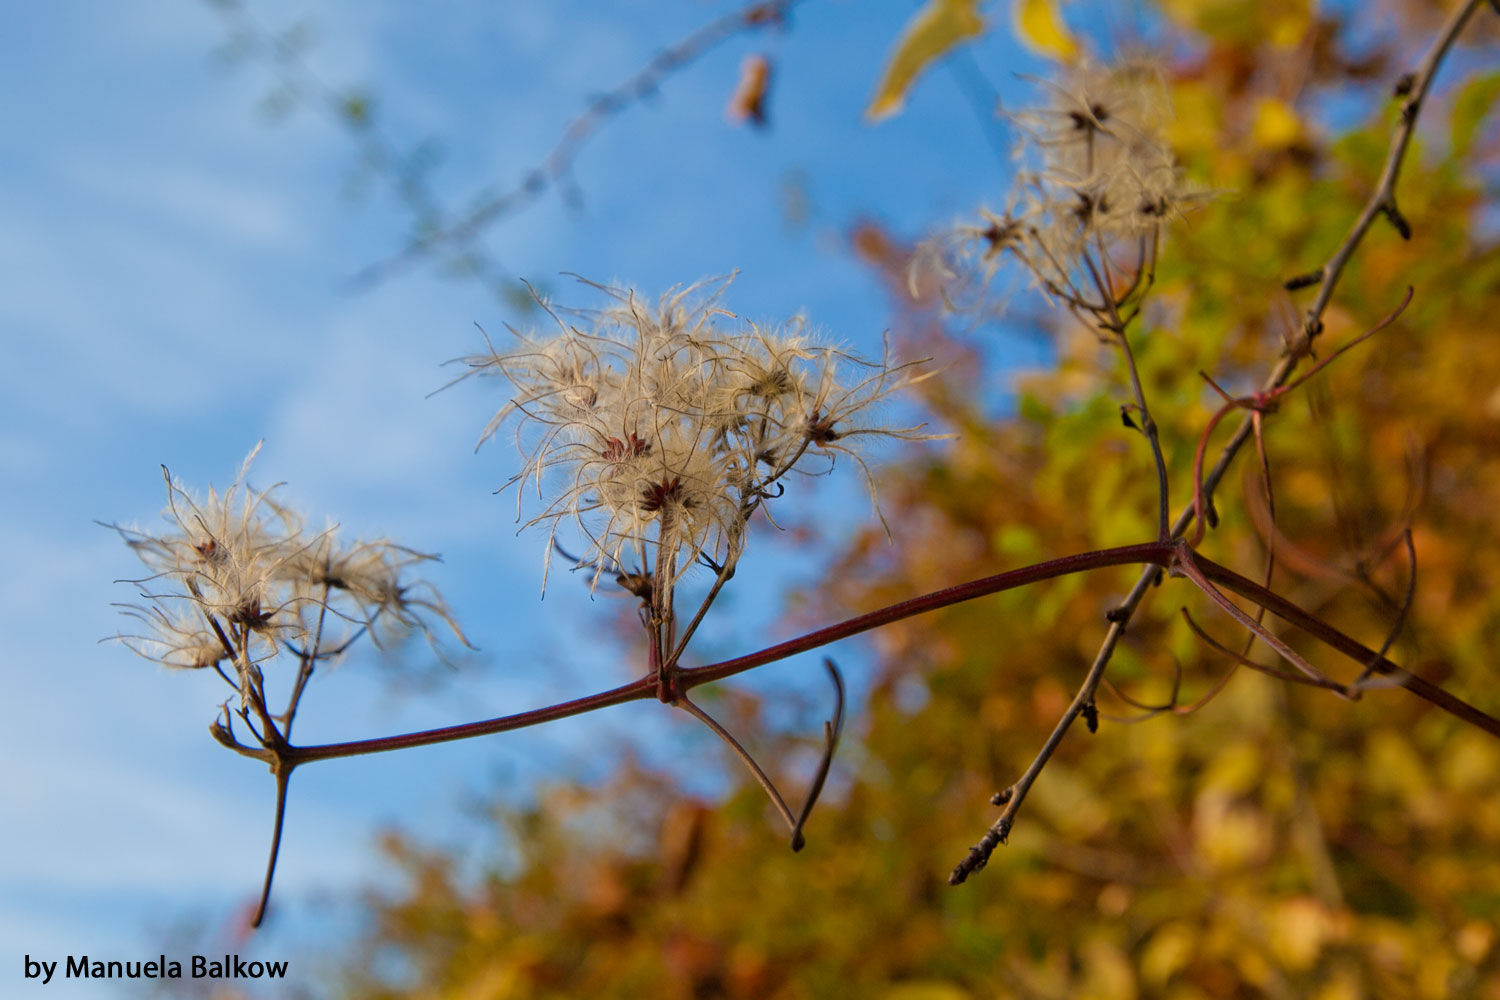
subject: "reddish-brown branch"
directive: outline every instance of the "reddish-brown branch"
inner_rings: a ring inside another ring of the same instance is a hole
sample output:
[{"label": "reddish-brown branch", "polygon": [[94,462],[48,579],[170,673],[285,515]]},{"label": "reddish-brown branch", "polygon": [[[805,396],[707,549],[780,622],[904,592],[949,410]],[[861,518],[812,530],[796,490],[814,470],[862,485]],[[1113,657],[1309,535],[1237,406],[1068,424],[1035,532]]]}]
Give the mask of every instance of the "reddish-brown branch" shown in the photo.
[{"label": "reddish-brown branch", "polygon": [[251,921],[251,928],[258,928],[264,919],[268,906],[282,838],[289,780],[293,770],[293,765],[274,764],[276,787],[276,798],[272,837],[262,889],[255,912]]},{"label": "reddish-brown branch", "polygon": [[[1068,556],[976,580],[882,608],[744,656],[701,667],[669,670],[675,692],[679,693],[909,617],[1047,579],[1095,569],[1143,563],[1165,568],[1173,558],[1174,548],[1170,543],[1153,542]],[[282,748],[283,758],[293,766],[314,761],[381,752],[454,741],[519,729],[624,703],[660,696],[661,688],[655,671],[642,678],[617,688],[548,707],[467,724],[353,742]]]},{"label": "reddish-brown branch", "polygon": [[1175,547],[1170,543],[1150,542],[1069,556],[980,579],[901,602],[747,655],[709,665],[681,670],[679,677],[683,689],[727,677],[909,617],[1036,582],[1083,571],[1120,565],[1143,564],[1165,568],[1171,561]]},{"label": "reddish-brown branch", "polygon": [[[1248,599],[1345,655],[1371,672],[1390,678],[1395,684],[1464,721],[1496,737],[1500,737],[1500,721],[1421,677],[1414,674],[1259,584],[1199,554],[1185,550],[1184,554],[1207,579]],[[1351,694],[1358,694],[1356,685]]]},{"label": "reddish-brown branch", "polygon": [[310,746],[288,746],[283,751],[283,758],[295,766],[314,761],[397,750],[471,738],[528,727],[632,701],[654,697],[657,689],[656,677],[647,676],[617,688],[539,709],[466,724],[366,740]]},{"label": "reddish-brown branch", "polygon": [[1195,527],[1192,544],[1195,548],[1201,543],[1207,526],[1207,492],[1203,482],[1203,466],[1208,442],[1217,424],[1235,408],[1248,409],[1250,425],[1256,436],[1263,468],[1266,464],[1260,417],[1275,410],[1281,397],[1302,385],[1342,355],[1393,323],[1409,305],[1415,290],[1409,286],[1401,303],[1388,315],[1358,337],[1343,345],[1296,378],[1284,384],[1275,385],[1246,397],[1232,398],[1207,374],[1199,372],[1209,384],[1224,400],[1224,404],[1210,419],[1200,437],[1195,453],[1193,468],[1194,495],[1192,507]]}]

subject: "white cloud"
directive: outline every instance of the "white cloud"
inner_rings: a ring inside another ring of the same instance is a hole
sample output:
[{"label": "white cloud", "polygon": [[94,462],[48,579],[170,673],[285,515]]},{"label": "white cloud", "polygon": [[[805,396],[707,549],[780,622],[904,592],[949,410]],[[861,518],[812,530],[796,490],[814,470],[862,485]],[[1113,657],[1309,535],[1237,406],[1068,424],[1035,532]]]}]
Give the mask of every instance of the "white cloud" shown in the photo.
[{"label": "white cloud", "polygon": [[150,217],[155,225],[174,223],[195,232],[195,236],[230,245],[285,252],[306,246],[307,237],[284,193],[247,174],[235,178],[210,172],[204,164],[185,164],[171,157],[125,161],[116,158],[107,163],[95,158],[77,158],[63,165],[61,174],[93,198],[113,205],[118,210],[138,210]]}]

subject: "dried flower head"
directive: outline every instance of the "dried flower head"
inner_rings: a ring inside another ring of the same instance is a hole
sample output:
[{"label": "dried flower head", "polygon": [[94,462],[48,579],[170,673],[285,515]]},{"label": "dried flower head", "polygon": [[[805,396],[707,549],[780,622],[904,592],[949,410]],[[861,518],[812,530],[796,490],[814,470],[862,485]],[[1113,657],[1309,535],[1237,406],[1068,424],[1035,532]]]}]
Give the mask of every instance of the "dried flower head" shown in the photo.
[{"label": "dried flower head", "polygon": [[575,525],[587,548],[580,564],[592,568],[596,582],[605,573],[634,578],[647,573],[665,588],[694,560],[723,570],[739,559],[749,516],[783,492],[782,478],[821,457],[825,468],[841,454],[864,466],[857,444],[867,436],[920,438],[919,427],[887,428],[865,422],[875,404],[913,380],[908,365],[866,361],[811,340],[795,323],[783,330],[742,322],[716,305],[722,282],[715,289],[699,285],[667,294],[652,309],[630,291],[602,288],[614,302],[603,310],[568,314],[585,322],[574,325],[549,309],[557,328],[548,335],[515,332],[512,346],[461,359],[469,372],[502,378],[510,396],[485,428],[481,444],[512,418],[523,467],[511,482],[529,484],[542,507],[525,524],[544,524],[554,538],[561,524]]},{"label": "dried flower head", "polygon": [[273,497],[274,488],[258,491],[244,481],[258,445],[228,488],[196,498],[163,468],[168,490],[167,530],[152,532],[111,525],[152,572],[149,576],[129,581],[141,587],[144,604],[122,605],[124,613],[147,626],[145,633],[118,636],[131,650],[168,666],[192,669],[231,664],[243,697],[259,674],[259,665],[286,649],[320,657],[345,644],[356,630],[369,631],[378,642],[381,631],[427,630],[426,617],[437,617],[461,636],[431,585],[403,579],[409,566],[435,558],[386,541],[339,543],[334,527],[309,536],[299,515]]},{"label": "dried flower head", "polygon": [[1008,209],[999,215],[982,210],[978,223],[964,223],[933,240],[913,264],[925,275],[936,274],[959,289],[989,281],[1004,254],[1013,256],[1043,291],[1072,303],[1100,301],[1091,291],[1110,284],[1111,273],[1129,275],[1150,268],[1164,223],[1181,216],[1204,199],[1205,193],[1187,182],[1164,135],[1171,116],[1167,92],[1155,67],[1141,60],[1110,66],[1083,61],[1068,68],[1060,81],[1038,81],[1051,96],[1046,105],[1010,116],[1019,133],[1017,186]]}]

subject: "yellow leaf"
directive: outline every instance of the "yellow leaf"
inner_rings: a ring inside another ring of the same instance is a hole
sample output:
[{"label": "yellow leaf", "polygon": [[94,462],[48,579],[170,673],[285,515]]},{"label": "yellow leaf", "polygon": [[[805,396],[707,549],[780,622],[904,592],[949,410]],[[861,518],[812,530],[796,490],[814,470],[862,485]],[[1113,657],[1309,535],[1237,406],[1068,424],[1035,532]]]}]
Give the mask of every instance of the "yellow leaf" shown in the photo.
[{"label": "yellow leaf", "polygon": [[1268,39],[1273,47],[1284,51],[1296,48],[1303,43],[1312,25],[1312,15],[1311,4],[1299,2],[1279,11],[1269,27]]},{"label": "yellow leaf", "polygon": [[1281,966],[1297,972],[1309,970],[1317,960],[1334,928],[1333,917],[1322,903],[1312,897],[1295,897],[1276,904],[1270,913],[1269,928],[1269,948]]},{"label": "yellow leaf", "polygon": [[1012,9],[1015,34],[1020,41],[1035,52],[1058,61],[1065,61],[1077,54],[1078,45],[1062,20],[1054,0],[1014,0]]},{"label": "yellow leaf", "polygon": [[970,994],[959,986],[943,981],[931,980],[905,982],[893,986],[881,995],[882,1000],[970,1000]]},{"label": "yellow leaf", "polygon": [[978,0],[929,0],[907,25],[898,41],[895,53],[886,68],[884,76],[866,112],[867,119],[878,120],[898,112],[913,81],[931,62],[944,54],[957,44],[982,32],[985,24],[977,12]]},{"label": "yellow leaf", "polygon": [[1252,128],[1252,138],[1256,146],[1263,148],[1278,148],[1288,146],[1297,140],[1301,133],[1302,125],[1294,109],[1286,103],[1275,98],[1268,97],[1260,100],[1256,106]]},{"label": "yellow leaf", "polygon": [[1186,967],[1192,959],[1197,942],[1197,935],[1191,926],[1181,921],[1165,925],[1156,932],[1143,950],[1140,960],[1140,973],[1144,982],[1153,986],[1162,986],[1175,974]]}]

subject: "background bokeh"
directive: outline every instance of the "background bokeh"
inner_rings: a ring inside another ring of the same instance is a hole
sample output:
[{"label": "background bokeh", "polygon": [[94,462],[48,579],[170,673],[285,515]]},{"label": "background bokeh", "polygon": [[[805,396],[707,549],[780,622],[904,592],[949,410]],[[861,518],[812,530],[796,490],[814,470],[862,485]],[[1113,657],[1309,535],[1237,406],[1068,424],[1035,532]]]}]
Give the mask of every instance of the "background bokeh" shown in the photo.
[{"label": "background bokeh", "polygon": [[[0,900],[5,995],[120,996],[121,984],[23,983],[21,956],[135,958],[201,952],[289,958],[307,995],[622,996],[1494,996],[1500,892],[1500,753],[1480,736],[1386,691],[1353,705],[1244,676],[1203,713],[1071,738],[991,869],[957,893],[940,883],[990,819],[986,798],[1027,763],[1103,633],[1102,616],[1126,575],[1071,580],[906,625],[837,651],[856,695],[850,737],[804,853],[794,858],[716,746],[659,706],[635,705],[521,734],[310,767],[297,774],[270,926],[244,937],[270,831],[270,781],[207,739],[218,679],[167,673],[107,641],[138,565],[102,521],[152,525],[164,500],[161,464],[190,484],[224,483],[261,438],[253,481],[355,535],[386,534],[445,558],[431,574],[480,651],[355,656],[309,693],[298,739],[352,739],[512,712],[627,680],[620,603],[556,575],[541,601],[542,538],[515,534],[510,454],[471,446],[498,400],[471,383],[428,398],[485,330],[532,322],[516,278],[582,307],[598,302],[566,273],[656,292],[738,269],[725,304],[753,320],[805,314],[831,338],[876,351],[883,331],[947,364],[921,404],[956,440],[904,456],[883,490],[896,545],[867,530],[867,504],[834,480],[747,564],[704,644],[704,656],[1024,561],[1139,539],[1152,525],[1149,469],[1118,423],[1118,360],[1018,291],[1003,314],[949,318],[901,293],[910,243],[1006,198],[1009,132],[989,114],[990,88],[1015,108],[1052,66],[1014,41],[1006,5],[992,5],[988,31],[916,81],[902,114],[873,126],[862,115],[913,3],[801,3],[787,26],[727,40],[601,128],[571,169],[579,204],[549,192],[486,232],[490,282],[428,260],[356,288],[350,277],[405,245],[412,204],[322,93],[359,98],[385,143],[424,166],[414,178],[454,211],[537,164],[588,100],[730,7],[693,0],[648,6],[244,2],[238,12],[186,0],[123,5],[65,2],[18,7],[0,41],[0,263],[0,436],[3,669]],[[1377,644],[1406,571],[1373,549],[1417,493],[1422,591],[1397,655],[1492,712],[1500,608],[1492,597],[1497,416],[1494,17],[1485,12],[1451,60],[1401,192],[1415,241],[1378,229],[1357,259],[1328,325],[1340,340],[1387,312],[1405,284],[1420,290],[1404,321],[1273,423],[1291,594]],[[1325,259],[1372,185],[1390,127],[1389,84],[1432,37],[1445,11],[1421,2],[1314,6],[1223,2],[1067,6],[1072,31],[1098,53],[1154,44],[1179,108],[1173,139],[1190,169],[1223,196],[1172,237],[1141,356],[1179,484],[1210,406],[1194,373],[1202,367],[1248,388],[1275,359],[1288,320],[1278,282]],[[805,775],[825,696],[809,656],[737,681],[718,705],[785,774]],[[1140,620],[1112,675],[1144,697],[1163,697],[1179,664],[1194,695],[1224,667],[1178,623],[1175,591]],[[1232,477],[1210,553],[1252,572],[1262,558],[1253,491]],[[723,109],[751,52],[774,59],[767,129],[726,122]],[[234,42],[249,27],[282,50]]]},{"label": "background bokeh", "polygon": [[[351,290],[352,275],[403,246],[412,219],[381,173],[369,173],[336,117],[283,99],[277,59],[230,43],[239,22],[196,0],[120,4],[29,4],[10,11],[0,66],[8,98],[0,109],[0,244],[6,276],[0,303],[0,421],[3,673],[4,829],[0,866],[0,936],[7,954],[4,993],[20,989],[21,955],[155,956],[181,920],[221,922],[254,895],[269,829],[269,785],[255,765],[215,750],[205,730],[223,694],[206,677],[173,675],[101,640],[123,626],[109,602],[132,600],[139,565],[101,521],[154,526],[166,498],[159,466],[198,487],[227,483],[256,441],[266,440],[251,480],[353,535],[387,535],[445,558],[432,576],[482,654],[450,671],[417,647],[389,667],[357,657],[309,695],[303,738],[355,738],[503,713],[619,681],[607,660],[619,601],[590,599],[564,576],[541,601],[542,537],[515,535],[513,496],[491,495],[513,472],[505,446],[472,450],[498,399],[470,385],[427,398],[453,374],[440,364],[481,345],[476,323],[492,331],[534,319],[481,284],[420,265],[369,289]],[[910,10],[899,2],[852,13],[845,4],[809,4],[788,32],[760,32],[726,43],[599,132],[572,172],[585,201],[573,209],[551,194],[497,226],[487,244],[497,261],[571,305],[599,304],[562,271],[638,287],[646,294],[739,269],[726,303],[750,319],[781,320],[801,311],[833,339],[875,348],[887,319],[876,281],[847,251],[846,227],[867,211],[911,228],[967,210],[1005,175],[955,82],[940,76],[914,98],[935,112],[870,129],[859,120],[884,55]],[[726,7],[692,1],[624,9],[585,3],[444,5],[251,3],[242,10],[266,35],[306,39],[299,63],[332,92],[368,92],[393,147],[441,151],[428,180],[457,210],[475,191],[509,184],[544,156],[591,95],[613,86]],[[302,774],[279,877],[279,923],[244,949],[272,954],[328,925],[327,915],[299,921],[308,901],[382,875],[374,835],[389,822],[442,838],[471,792],[591,767],[591,741],[656,724],[658,713],[637,706],[501,741],[346,762]],[[780,58],[771,127],[761,133],[723,119],[742,56],[768,50]],[[739,604],[775,609],[783,580],[770,573]],[[990,43],[1006,64],[1023,62],[1002,34]],[[47,995],[91,995],[77,984],[51,984]]]}]

